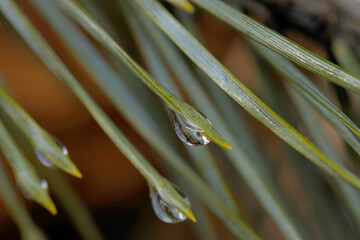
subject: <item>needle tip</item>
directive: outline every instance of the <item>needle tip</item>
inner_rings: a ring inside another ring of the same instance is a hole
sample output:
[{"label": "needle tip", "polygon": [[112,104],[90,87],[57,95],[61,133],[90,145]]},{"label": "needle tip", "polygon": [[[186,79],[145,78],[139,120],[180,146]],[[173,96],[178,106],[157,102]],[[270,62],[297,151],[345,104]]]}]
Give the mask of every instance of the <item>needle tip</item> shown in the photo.
[{"label": "needle tip", "polygon": [[187,12],[189,13],[193,13],[195,10],[194,6],[190,3],[188,2],[184,2],[186,3],[182,4],[181,8]]},{"label": "needle tip", "polygon": [[53,215],[57,215],[57,209],[54,203],[51,199],[49,199],[41,204]]},{"label": "needle tip", "polygon": [[191,209],[187,210],[185,214],[188,219],[194,222],[198,222],[197,221],[191,210],[189,210]]},{"label": "needle tip", "polygon": [[75,168],[70,171],[67,172],[74,176],[78,178],[82,178],[83,176],[81,172],[75,167],[73,167]]},{"label": "needle tip", "polygon": [[225,142],[221,145],[225,148],[228,149],[232,149],[231,145],[229,143]]}]

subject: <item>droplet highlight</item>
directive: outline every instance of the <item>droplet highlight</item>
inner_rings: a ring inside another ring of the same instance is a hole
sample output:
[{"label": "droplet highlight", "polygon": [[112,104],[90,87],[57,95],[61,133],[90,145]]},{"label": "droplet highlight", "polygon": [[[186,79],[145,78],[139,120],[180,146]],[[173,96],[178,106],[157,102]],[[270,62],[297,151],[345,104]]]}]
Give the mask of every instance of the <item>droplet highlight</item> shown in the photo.
[{"label": "droplet highlight", "polygon": [[[159,193],[155,188],[150,185],[149,184],[150,192],[150,196],[152,204],[153,209],[156,216],[162,221],[166,223],[178,223],[186,220],[187,218],[186,216],[175,207],[169,204],[166,200],[161,197]],[[173,185],[173,186],[178,193],[183,197],[183,199],[188,205],[190,208],[190,201],[177,186]]]},{"label": "droplet highlight", "polygon": [[[204,136],[203,130],[197,126],[181,116],[169,108],[169,113],[171,122],[176,133],[179,138],[186,144],[190,146],[196,146],[205,145],[211,142],[210,141],[205,135]],[[200,112],[207,120],[210,124],[212,123],[207,119],[205,115]]]},{"label": "droplet highlight", "polygon": [[[37,157],[41,164],[48,168],[57,169],[57,167],[49,160],[37,149],[35,149],[35,153]],[[68,156],[69,154],[68,149],[56,138],[50,134],[50,135],[55,143],[58,145],[61,150],[63,155]]]},{"label": "droplet highlight", "polygon": [[41,188],[45,190],[48,190],[48,183],[46,179],[42,178],[41,181]]}]

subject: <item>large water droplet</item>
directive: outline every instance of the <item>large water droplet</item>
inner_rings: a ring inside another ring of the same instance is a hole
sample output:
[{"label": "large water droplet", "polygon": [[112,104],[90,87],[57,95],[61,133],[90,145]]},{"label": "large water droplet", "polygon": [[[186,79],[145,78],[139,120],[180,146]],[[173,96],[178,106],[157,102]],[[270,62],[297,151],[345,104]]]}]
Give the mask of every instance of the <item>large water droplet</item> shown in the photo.
[{"label": "large water droplet", "polygon": [[[203,130],[192,123],[188,120],[184,118],[169,108],[169,111],[171,122],[176,133],[179,138],[186,144],[192,146],[206,145],[206,144],[210,143],[210,140],[203,134]],[[211,122],[207,119],[205,115],[201,113],[208,121],[211,125]]]},{"label": "large water droplet", "polygon": [[[176,223],[184,221],[187,219],[185,215],[176,208],[168,203],[166,200],[161,197],[158,191],[149,184],[150,191],[150,195],[153,209],[156,216],[162,221],[166,223]],[[190,208],[190,202],[189,200],[182,192],[177,186],[173,185],[173,186],[183,198],[183,199],[188,205]]]},{"label": "large water droplet", "polygon": [[[50,161],[37,149],[35,149],[35,153],[39,161],[45,166],[49,168],[56,169],[56,166]],[[63,155],[67,156],[69,153],[66,147],[56,138],[50,134],[49,134],[52,138],[53,140],[59,147],[62,151]]]}]

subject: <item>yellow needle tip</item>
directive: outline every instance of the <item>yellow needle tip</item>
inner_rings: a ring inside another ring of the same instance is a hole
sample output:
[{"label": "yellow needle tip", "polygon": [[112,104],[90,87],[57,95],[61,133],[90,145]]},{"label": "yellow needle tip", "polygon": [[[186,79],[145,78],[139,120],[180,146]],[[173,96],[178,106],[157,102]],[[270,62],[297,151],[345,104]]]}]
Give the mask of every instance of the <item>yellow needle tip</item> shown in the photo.
[{"label": "yellow needle tip", "polygon": [[74,172],[73,176],[77,177],[78,178],[82,178],[83,177],[82,173],[78,170],[75,172]]},{"label": "yellow needle tip", "polygon": [[57,215],[57,210],[55,205],[51,199],[49,199],[42,203],[42,205],[53,215]]},{"label": "yellow needle tip", "polygon": [[231,145],[229,143],[225,142],[223,146],[224,148],[228,149],[232,149]]},{"label": "yellow needle tip", "polygon": [[197,222],[197,221],[193,214],[191,210],[190,209],[186,211],[185,214],[187,218],[193,222]]},{"label": "yellow needle tip", "polygon": [[67,172],[73,176],[77,177],[78,178],[82,178],[83,176],[81,172],[74,166],[74,168],[68,171]]},{"label": "yellow needle tip", "polygon": [[218,144],[218,145],[227,149],[232,149],[231,145],[229,143],[222,139],[222,141],[219,141],[215,142],[214,140],[214,143]]},{"label": "yellow needle tip", "polygon": [[182,9],[189,13],[193,13],[195,10],[194,6],[189,2],[186,2],[182,4],[181,7]]}]

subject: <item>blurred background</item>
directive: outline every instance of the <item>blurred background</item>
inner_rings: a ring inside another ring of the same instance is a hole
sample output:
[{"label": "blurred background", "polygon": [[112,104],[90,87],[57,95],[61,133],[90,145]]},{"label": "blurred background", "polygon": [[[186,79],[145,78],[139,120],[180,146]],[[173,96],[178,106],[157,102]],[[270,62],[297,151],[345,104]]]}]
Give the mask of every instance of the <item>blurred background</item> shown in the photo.
[{"label": "blurred background", "polygon": [[[146,181],[120,152],[93,119],[69,88],[52,73],[31,50],[2,15],[1,17],[0,38],[0,72],[5,88],[11,95],[42,127],[55,136],[68,148],[71,158],[83,174],[82,180],[66,176],[85,206],[89,208],[100,230],[106,239],[200,239],[193,222],[187,221],[176,224],[167,224],[160,221],[153,212]],[[227,0],[229,4],[244,11],[249,16],[279,32],[302,46],[331,61],[340,64],[334,52],[334,40],[340,38],[345,40],[357,58],[360,59],[360,3],[354,0]],[[201,9],[196,9],[194,14],[187,14],[165,2],[164,6],[179,18],[192,19],[200,37],[208,50],[252,91],[274,109],[284,113],[282,117],[290,121],[298,116],[294,109],[278,74],[269,71],[273,78],[273,86],[277,89],[282,106],[273,101],[263,82],[259,78],[257,67],[259,57],[237,31]],[[292,165],[288,154],[289,148],[277,137],[237,105],[234,109],[243,116],[249,130],[266,158],[266,165],[283,196],[285,201],[310,233],[312,239],[324,239],[315,216],[317,214]],[[18,0],[17,2],[81,84],[94,98],[135,146],[164,174],[166,169],[158,160],[160,156],[155,153],[152,148],[120,115],[79,59],[66,45],[43,17],[28,0]],[[214,154],[243,216],[258,233],[266,239],[285,239],[267,213],[263,211],[255,198],[244,182],[235,172],[219,151],[211,144]],[[30,201],[25,202],[35,222],[47,235],[49,239],[81,239],[65,212],[55,199],[59,212],[58,216],[53,216],[38,205]],[[123,47],[142,65],[147,67],[146,63],[133,35],[115,1],[99,1],[103,11],[121,39]],[[336,86],[313,74],[302,70],[316,85],[327,96],[356,122],[360,114],[351,94],[340,87]],[[331,187],[317,168],[306,162],[306,170],[319,176],[319,182],[332,207],[331,218],[336,218],[342,225],[344,239],[357,239],[357,232],[336,198]],[[0,239],[20,239],[19,232],[9,216],[5,207],[0,204]],[[339,135],[328,123],[316,116],[322,122],[321,126],[335,150],[342,156],[349,150]],[[236,239],[209,210],[203,207],[213,227],[217,239]],[[357,172],[358,157],[350,157],[348,163]],[[105,50],[89,37],[92,42],[107,59],[111,60]],[[159,100],[151,94],[155,108],[163,109]],[[301,122],[297,127],[308,137],[308,130]],[[186,91],[179,87],[182,97],[187,100]],[[175,84],[177,78],[172,74]],[[207,109],[201,109],[205,114]]]}]

